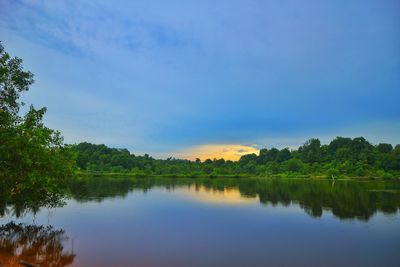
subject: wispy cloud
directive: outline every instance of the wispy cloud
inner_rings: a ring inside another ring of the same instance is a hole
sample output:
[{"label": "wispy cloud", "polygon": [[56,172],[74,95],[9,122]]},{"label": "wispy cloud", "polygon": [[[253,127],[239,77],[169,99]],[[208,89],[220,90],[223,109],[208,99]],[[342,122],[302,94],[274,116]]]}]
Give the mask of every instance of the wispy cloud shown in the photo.
[{"label": "wispy cloud", "polygon": [[5,4],[10,13],[5,15],[6,19],[2,21],[1,25],[14,31],[32,41],[62,52],[76,54],[80,56],[103,53],[103,49],[125,49],[133,52],[137,51],[175,47],[184,47],[187,41],[172,29],[153,21],[142,20],[134,17],[122,17],[112,9],[93,1],[72,2],[68,1],[14,1]]}]

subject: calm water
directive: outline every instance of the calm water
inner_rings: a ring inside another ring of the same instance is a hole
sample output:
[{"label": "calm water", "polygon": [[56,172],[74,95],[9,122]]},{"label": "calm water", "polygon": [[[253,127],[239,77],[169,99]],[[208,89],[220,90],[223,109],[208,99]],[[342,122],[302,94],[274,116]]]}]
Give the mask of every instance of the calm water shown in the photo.
[{"label": "calm water", "polygon": [[65,206],[54,208],[33,207],[35,214],[24,204],[5,203],[1,205],[0,254],[0,265],[11,266],[21,259],[44,266],[194,266],[400,266],[400,183],[393,182],[319,181],[297,180],[229,179],[166,179],[94,178],[72,184]]}]

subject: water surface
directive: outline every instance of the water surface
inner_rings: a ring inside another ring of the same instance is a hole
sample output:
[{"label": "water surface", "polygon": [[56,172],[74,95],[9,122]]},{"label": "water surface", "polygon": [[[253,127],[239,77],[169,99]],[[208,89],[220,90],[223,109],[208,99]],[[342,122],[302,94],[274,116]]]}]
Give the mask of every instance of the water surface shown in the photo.
[{"label": "water surface", "polygon": [[156,179],[110,178],[98,177],[79,181],[70,186],[69,198],[64,206],[56,208],[32,207],[10,203],[1,204],[0,263],[9,267],[16,259],[47,266],[202,266],[397,266],[400,261],[400,184],[396,182],[327,181],[258,179]]}]

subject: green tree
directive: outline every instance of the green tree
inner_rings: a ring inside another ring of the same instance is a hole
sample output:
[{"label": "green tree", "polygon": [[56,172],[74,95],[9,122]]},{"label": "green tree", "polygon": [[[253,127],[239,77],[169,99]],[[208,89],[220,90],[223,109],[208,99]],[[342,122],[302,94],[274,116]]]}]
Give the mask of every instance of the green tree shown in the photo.
[{"label": "green tree", "polygon": [[292,158],[287,161],[287,170],[291,172],[301,172],[303,168],[303,163],[300,159]]},{"label": "green tree", "polygon": [[393,150],[393,146],[390,144],[385,143],[381,143],[377,145],[376,148],[379,152],[380,153],[385,153],[385,154],[389,153]]},{"label": "green tree", "polygon": [[283,148],[285,149],[280,150],[278,154],[277,153],[276,161],[281,163],[282,162],[289,160],[291,158],[291,154],[289,149],[287,148]]},{"label": "green tree", "polygon": [[298,149],[300,156],[305,162],[310,163],[319,162],[321,159],[321,144],[319,140],[319,139],[312,138],[305,142],[305,144]]},{"label": "green tree", "polygon": [[249,163],[253,163],[253,162],[255,163],[257,159],[257,155],[253,153],[251,154],[247,154],[240,157],[239,161],[239,165],[242,166],[243,166]]},{"label": "green tree", "polygon": [[12,58],[4,49],[0,42],[0,189],[15,195],[33,189],[42,193],[44,198],[47,194],[56,192],[61,188],[60,185],[73,175],[74,159],[72,151],[67,147],[63,145],[63,139],[59,132],[53,130],[46,127],[43,123],[43,117],[47,108],[35,109],[32,105],[24,116],[20,114],[20,108],[25,104],[20,101],[21,93],[28,90],[33,81],[33,76],[31,72],[23,70],[22,64],[22,60],[18,58]]},{"label": "green tree", "polygon": [[391,158],[393,162],[393,169],[396,170],[400,170],[400,145],[396,145],[395,149],[393,150],[391,154]]},{"label": "green tree", "polygon": [[265,148],[260,150],[258,158],[258,163],[263,164],[264,164],[271,161],[276,161],[279,153],[279,150],[276,148],[272,148],[268,150],[269,149]]}]

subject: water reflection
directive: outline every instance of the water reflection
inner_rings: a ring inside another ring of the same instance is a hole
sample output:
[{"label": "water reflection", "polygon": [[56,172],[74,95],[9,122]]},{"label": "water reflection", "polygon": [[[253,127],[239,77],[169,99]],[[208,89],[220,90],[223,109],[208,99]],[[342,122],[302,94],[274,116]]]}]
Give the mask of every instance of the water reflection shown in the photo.
[{"label": "water reflection", "polygon": [[86,202],[93,201],[100,202],[107,198],[125,198],[132,191],[138,191],[146,192],[157,187],[161,187],[200,201],[211,204],[245,204],[259,202],[266,205],[275,205],[280,204],[284,206],[297,204],[308,214],[314,217],[321,217],[324,211],[329,210],[339,219],[351,219],[368,220],[378,211],[390,214],[398,211],[400,207],[400,182],[368,181],[337,181],[333,184],[327,180],[275,179],[209,179],[147,178],[117,177],[95,177],[89,178],[85,177],[71,183],[66,191],[62,194],[46,196],[36,194],[34,190],[23,195],[12,195],[0,194],[0,216],[11,215],[18,217],[26,212],[36,213],[41,207],[54,207],[63,206],[65,198],[71,198],[79,202]]},{"label": "water reflection", "polygon": [[[97,266],[263,266],[396,266],[398,254],[393,253],[399,247],[398,216],[394,216],[395,221],[387,222],[387,216],[377,216],[371,220],[377,212],[392,214],[397,213],[400,207],[400,182],[354,181],[336,181],[334,185],[329,180],[273,179],[201,179],[109,177],[82,177],[69,185],[63,193],[51,196],[38,194],[33,190],[22,195],[0,194],[0,210],[3,223],[0,227],[0,266],[19,266],[22,261],[38,266]],[[54,216],[49,216],[47,211],[40,211],[41,207],[49,208],[62,206],[65,202],[69,204],[57,210]],[[76,237],[75,247],[78,257],[74,254],[71,241],[64,230],[55,229],[65,229],[70,237]],[[6,223],[10,220],[25,222],[33,219],[33,225]],[[371,221],[367,223],[340,221],[336,218]],[[315,220],[328,210],[334,215]]]},{"label": "water reflection", "polygon": [[187,187],[174,189],[175,192],[186,198],[205,203],[209,204],[218,205],[245,205],[254,203],[259,200],[255,197],[249,197],[243,196],[240,192],[238,188],[227,188],[216,190],[212,188],[208,188],[202,185],[200,186],[194,185],[190,185]]},{"label": "water reflection", "polygon": [[31,266],[54,267],[60,267],[72,265],[76,254],[64,250],[64,244],[68,239],[63,230],[56,230],[49,226],[40,226],[34,225],[16,224],[12,222],[0,226],[0,266],[8,267],[19,266]]},{"label": "water reflection", "polygon": [[65,200],[67,196],[67,192],[59,192],[55,193],[45,192],[39,192],[32,188],[31,189],[17,194],[8,192],[0,191],[0,217],[9,216],[17,217],[22,217],[24,214],[29,213],[35,214],[42,208],[52,208],[61,207],[65,204]]},{"label": "water reflection", "polygon": [[133,190],[139,190],[146,192],[156,187],[160,187],[176,191],[187,196],[209,203],[241,204],[253,202],[257,200],[261,203],[267,205],[281,205],[286,206],[297,203],[309,216],[320,217],[325,210],[329,210],[339,219],[351,219],[368,220],[378,211],[389,214],[398,212],[400,205],[400,182],[368,181],[336,181],[334,185],[330,180],[277,179],[181,179],[173,178],[167,179],[153,178],[141,178],[137,179],[129,178],[108,178],[100,177],[91,179],[82,180],[72,187],[71,194],[73,198],[82,201],[101,201],[105,198],[114,197],[123,197]]}]

